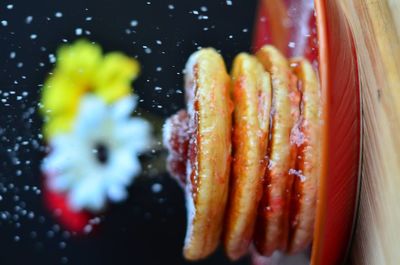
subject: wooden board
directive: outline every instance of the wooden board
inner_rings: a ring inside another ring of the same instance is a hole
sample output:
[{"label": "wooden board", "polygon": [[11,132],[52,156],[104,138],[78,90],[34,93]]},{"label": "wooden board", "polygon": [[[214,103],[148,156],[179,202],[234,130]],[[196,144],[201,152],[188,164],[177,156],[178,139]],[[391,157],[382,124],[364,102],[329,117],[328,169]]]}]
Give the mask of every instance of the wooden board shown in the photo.
[{"label": "wooden board", "polygon": [[369,264],[373,265],[390,264],[400,264],[400,138],[400,45],[399,41],[400,31],[400,2],[395,0],[340,0],[341,6],[348,20],[354,35],[359,64],[359,72],[361,83],[363,118],[363,143],[362,182],[358,221],[351,254],[351,260],[353,264]]}]

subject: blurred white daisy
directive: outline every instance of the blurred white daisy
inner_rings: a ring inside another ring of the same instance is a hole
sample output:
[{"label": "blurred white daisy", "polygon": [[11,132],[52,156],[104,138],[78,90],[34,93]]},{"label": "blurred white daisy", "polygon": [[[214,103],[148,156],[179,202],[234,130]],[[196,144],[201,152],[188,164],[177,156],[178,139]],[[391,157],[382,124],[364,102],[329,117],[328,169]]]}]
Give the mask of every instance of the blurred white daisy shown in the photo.
[{"label": "blurred white daisy", "polygon": [[146,150],[151,145],[151,128],[149,123],[143,119],[129,117],[137,103],[137,97],[126,97],[112,104],[107,104],[99,97],[88,95],[82,99],[75,123],[71,132],[54,136],[50,141],[51,152],[43,162],[42,168],[48,178],[47,184],[51,190],[65,193],[69,204],[72,209],[77,211],[82,210],[99,211],[104,207],[107,201],[117,202],[127,198],[127,187],[140,172],[141,168],[137,155]]}]

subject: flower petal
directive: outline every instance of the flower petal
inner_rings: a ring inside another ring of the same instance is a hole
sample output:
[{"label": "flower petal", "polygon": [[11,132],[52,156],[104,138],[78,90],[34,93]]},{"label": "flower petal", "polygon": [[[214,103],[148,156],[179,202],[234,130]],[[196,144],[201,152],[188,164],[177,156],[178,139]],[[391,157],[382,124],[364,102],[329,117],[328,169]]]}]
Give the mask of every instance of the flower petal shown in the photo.
[{"label": "flower petal", "polygon": [[75,131],[76,135],[87,136],[94,133],[93,132],[97,133],[97,131],[100,127],[104,121],[107,114],[107,108],[105,102],[98,97],[92,95],[88,95],[83,98],[80,106],[78,115],[75,126]]},{"label": "flower petal", "polygon": [[111,116],[113,120],[115,120],[128,119],[132,113],[135,109],[137,104],[137,96],[128,96],[121,99],[114,104],[110,106],[111,110]]},{"label": "flower petal", "polygon": [[135,176],[139,174],[141,170],[141,165],[135,154],[131,153],[126,150],[118,150],[120,151],[115,151],[110,159],[109,166],[107,169],[107,172],[110,177],[107,180],[107,185],[113,185],[117,183],[121,185],[128,185],[131,183]]},{"label": "flower petal", "polygon": [[89,42],[85,40],[80,40],[71,45],[66,45],[62,47],[58,50],[57,57],[57,69],[62,72],[62,74],[69,77],[76,82],[78,82],[85,86],[87,86],[96,79],[96,73],[102,59],[102,52],[100,46]]},{"label": "flower petal", "polygon": [[44,85],[41,102],[43,105],[42,111],[43,115],[51,117],[55,115],[68,115],[75,114],[78,104],[80,96],[84,93],[85,88],[74,82],[67,77],[63,75],[58,72],[56,72],[47,79]]},{"label": "flower petal", "polygon": [[53,149],[48,156],[43,160],[42,165],[42,170],[46,172],[51,174],[63,172],[65,169],[69,168],[75,164],[75,159],[74,144],[71,138],[61,135],[52,139],[49,146]]},{"label": "flower petal", "polygon": [[104,86],[100,86],[96,87],[96,89],[95,93],[105,101],[105,102],[110,103],[127,96],[131,93],[132,87],[131,89],[130,83],[126,82],[126,83],[117,82],[115,83],[111,83]]},{"label": "flower petal", "polygon": [[99,211],[104,207],[106,198],[105,195],[104,184],[101,180],[101,176],[92,175],[88,176],[82,176],[81,180],[75,184],[73,188],[69,194],[69,200],[71,207],[75,210],[89,209],[95,211]]},{"label": "flower petal", "polygon": [[116,52],[112,52],[105,55],[101,64],[97,72],[95,83],[95,87],[104,87],[108,86],[112,84],[123,83],[129,83],[136,78],[140,70],[139,63],[134,59],[128,57],[121,53]]},{"label": "flower petal", "polygon": [[133,118],[128,121],[119,123],[115,130],[115,135],[116,143],[120,145],[127,145],[129,149],[131,149],[135,153],[139,153],[144,151],[150,148],[151,142],[151,127],[150,123],[143,119],[139,118]]},{"label": "flower petal", "polygon": [[46,139],[51,139],[58,135],[67,133],[71,131],[73,127],[74,118],[73,115],[59,115],[54,117],[53,117],[44,125],[44,129],[43,131]]},{"label": "flower petal", "polygon": [[62,175],[57,175],[49,176],[47,180],[49,181],[47,183],[50,190],[55,191],[62,192],[66,191],[74,185],[76,176],[71,175],[67,174],[60,174]]},{"label": "flower petal", "polygon": [[127,192],[123,186],[117,185],[110,185],[109,187],[108,185],[107,193],[110,200],[114,202],[118,202],[124,200],[128,196]]}]

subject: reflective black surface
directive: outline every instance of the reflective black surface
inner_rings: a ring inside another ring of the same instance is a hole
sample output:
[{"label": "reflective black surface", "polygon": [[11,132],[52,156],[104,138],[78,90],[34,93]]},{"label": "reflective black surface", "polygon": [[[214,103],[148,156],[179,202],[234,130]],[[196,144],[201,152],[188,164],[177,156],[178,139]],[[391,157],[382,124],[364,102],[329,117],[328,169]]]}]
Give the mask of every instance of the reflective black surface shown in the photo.
[{"label": "reflective black surface", "polygon": [[[256,1],[165,1],[161,0],[139,1],[64,1],[58,0],[38,1],[0,1],[0,264],[161,264],[165,265],[186,264],[181,255],[186,222],[183,194],[177,184],[165,174],[151,177],[142,175],[130,188],[130,198],[123,203],[110,205],[109,210],[101,216],[102,221],[97,231],[86,236],[74,236],[60,227],[44,206],[41,190],[40,162],[44,155],[44,143],[40,136],[42,122],[38,112],[41,86],[53,65],[50,61],[58,46],[65,42],[69,43],[81,37],[97,42],[107,51],[119,50],[138,59],[142,66],[141,76],[134,84],[135,90],[142,100],[139,105],[142,110],[154,114],[163,119],[183,106],[184,98],[182,91],[182,70],[189,55],[199,47],[213,46],[221,51],[229,66],[235,54],[250,49]],[[220,251],[208,259],[197,264],[228,264]],[[152,188],[155,183],[161,184],[161,191]],[[249,264],[244,259],[236,264]]]}]

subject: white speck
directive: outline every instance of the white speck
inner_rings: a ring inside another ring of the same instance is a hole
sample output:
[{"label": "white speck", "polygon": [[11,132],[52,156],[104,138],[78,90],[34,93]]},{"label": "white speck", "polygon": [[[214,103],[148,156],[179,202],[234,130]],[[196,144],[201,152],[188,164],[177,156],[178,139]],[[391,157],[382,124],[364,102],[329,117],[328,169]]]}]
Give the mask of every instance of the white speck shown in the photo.
[{"label": "white speck", "polygon": [[28,24],[30,24],[32,22],[33,18],[33,16],[27,16],[25,19],[25,23]]},{"label": "white speck", "polygon": [[49,57],[49,62],[51,63],[55,63],[56,62],[56,58],[54,54],[49,54],[48,59]]},{"label": "white speck", "polygon": [[31,219],[33,219],[35,215],[34,212],[30,211],[28,214],[28,218]]},{"label": "white speck", "polygon": [[62,241],[59,243],[60,250],[61,249],[65,249],[66,247],[66,243]]},{"label": "white speck", "polygon": [[233,4],[231,0],[226,0],[226,4],[229,6],[233,6],[231,5]]},{"label": "white speck", "polygon": [[203,6],[199,9],[203,12],[207,12],[208,10],[206,6]]},{"label": "white speck", "polygon": [[162,71],[162,67],[157,67],[156,70],[158,72]]},{"label": "white speck", "polygon": [[200,14],[199,13],[197,10],[193,10],[192,13],[196,15]]},{"label": "white speck", "polygon": [[204,31],[208,31],[209,28],[208,27],[204,27],[203,30]]},{"label": "white speck", "polygon": [[296,45],[295,42],[289,42],[288,47],[293,48],[295,48]]},{"label": "white speck", "polygon": [[242,29],[242,32],[246,32],[245,33],[249,31],[247,30],[249,29],[246,28]]},{"label": "white speck", "polygon": [[84,232],[85,234],[89,234],[93,229],[92,225],[89,224],[84,227]]},{"label": "white speck", "polygon": [[304,182],[307,179],[306,176],[304,176],[302,171],[301,170],[289,169],[289,174],[292,175],[297,176],[300,180],[300,181]]},{"label": "white speck", "polygon": [[131,26],[134,27],[138,26],[138,21],[136,20],[132,20],[130,23]]},{"label": "white speck", "polygon": [[14,6],[12,4],[8,4],[7,7],[8,11],[9,10],[13,9]]},{"label": "white speck", "polygon": [[10,52],[10,56],[9,54],[10,59],[14,59],[16,56],[16,52]]},{"label": "white speck", "polygon": [[229,35],[228,37],[229,39],[233,39],[233,35]]},{"label": "white speck", "polygon": [[22,62],[18,62],[17,65],[18,68],[22,68],[23,67],[23,63]]},{"label": "white speck", "polygon": [[141,46],[143,47],[146,54],[150,54],[152,52],[151,48],[150,48],[145,45]]},{"label": "white speck", "polygon": [[160,183],[154,183],[151,187],[152,192],[154,193],[158,193],[162,191],[163,187]]},{"label": "white speck", "polygon": [[174,5],[170,4],[168,5],[168,9],[172,10],[175,9]]},{"label": "white speck", "polygon": [[161,91],[163,89],[160,87],[156,86],[155,89],[157,91]]},{"label": "white speck", "polygon": [[53,238],[55,233],[53,232],[55,231],[49,230],[49,232],[48,230],[46,234],[48,238]]},{"label": "white speck", "polygon": [[31,37],[29,38],[33,40],[37,38],[37,34],[32,34],[29,36]]},{"label": "white speck", "polygon": [[79,36],[82,35],[82,29],[80,28],[76,28],[75,31],[75,35]]},{"label": "white speck", "polygon": [[91,35],[91,32],[89,30],[85,30],[85,34],[87,35]]},{"label": "white speck", "polygon": [[86,17],[85,20],[88,21],[92,21],[92,17]]},{"label": "white speck", "polygon": [[15,243],[16,242],[20,241],[20,237],[19,236],[15,236],[14,239]]},{"label": "white speck", "polygon": [[56,12],[55,15],[56,18],[60,18],[64,15],[60,12]]},{"label": "white speck", "polygon": [[7,26],[8,24],[9,23],[5,20],[2,20],[1,22],[2,26]]},{"label": "white speck", "polygon": [[156,40],[156,43],[159,45],[163,44],[162,43],[162,41],[160,40]]},{"label": "white speck", "polygon": [[199,15],[198,18],[200,20],[207,20],[208,18],[208,16],[204,15]]}]

